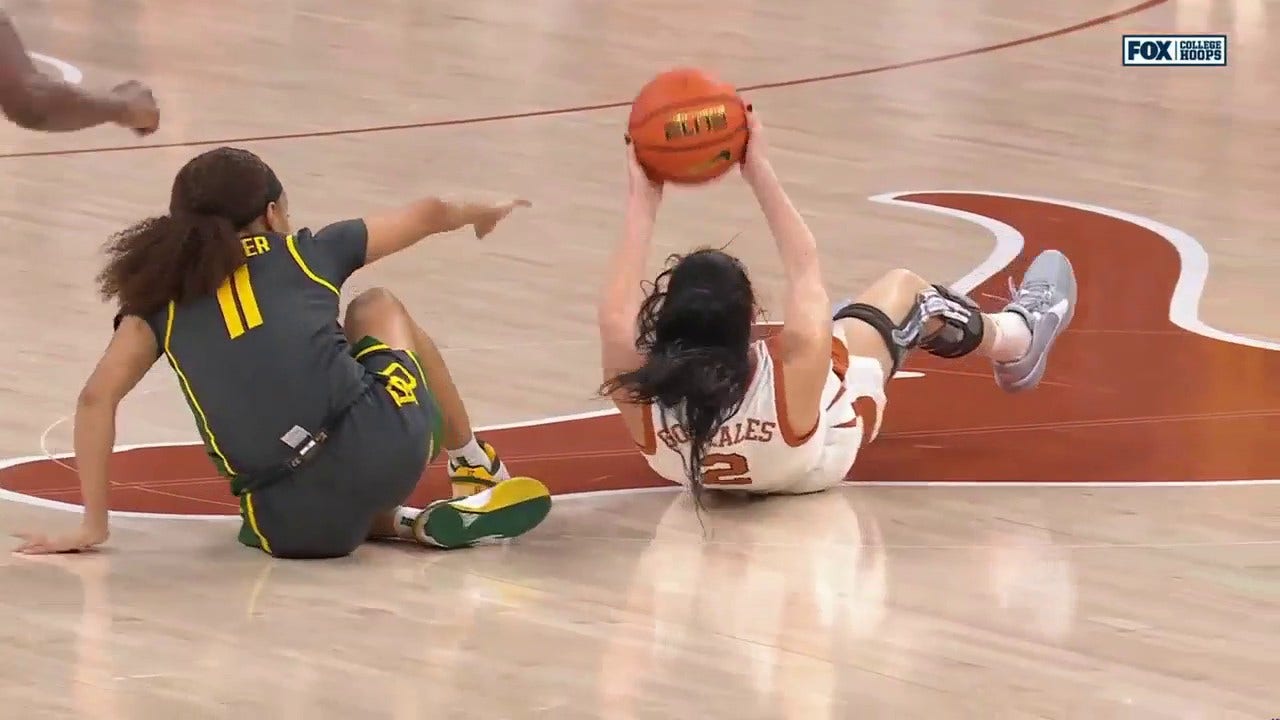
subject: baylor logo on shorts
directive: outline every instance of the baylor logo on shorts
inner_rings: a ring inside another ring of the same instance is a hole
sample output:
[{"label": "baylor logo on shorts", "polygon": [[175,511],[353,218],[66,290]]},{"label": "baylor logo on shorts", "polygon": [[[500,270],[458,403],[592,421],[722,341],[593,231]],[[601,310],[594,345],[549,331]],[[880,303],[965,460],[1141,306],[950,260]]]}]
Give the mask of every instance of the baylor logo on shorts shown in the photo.
[{"label": "baylor logo on shorts", "polygon": [[377,374],[386,378],[385,388],[399,408],[411,404],[418,404],[418,399],[416,393],[418,386],[418,381],[408,369],[399,362],[394,362]]}]

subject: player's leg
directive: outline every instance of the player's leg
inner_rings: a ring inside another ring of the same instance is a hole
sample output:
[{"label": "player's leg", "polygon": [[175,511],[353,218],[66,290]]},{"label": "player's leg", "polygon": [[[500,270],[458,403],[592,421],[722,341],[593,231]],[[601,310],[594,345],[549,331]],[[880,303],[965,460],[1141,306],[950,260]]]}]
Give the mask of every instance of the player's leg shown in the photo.
[{"label": "player's leg", "polygon": [[450,457],[450,475],[455,484],[482,484],[483,490],[468,497],[455,497],[434,502],[424,509],[402,506],[377,514],[368,536],[412,538],[429,545],[448,548],[469,546],[483,539],[503,539],[517,537],[538,525],[549,511],[551,501],[547,489],[539,481],[525,477],[511,478],[491,447],[475,439],[462,401],[436,346],[389,291],[378,289],[361,294],[348,309],[343,329],[358,347],[377,347],[362,340],[371,337],[392,348],[403,348],[407,352],[386,349],[367,355],[357,349],[356,358],[377,374],[398,356],[405,359],[399,364],[412,366],[408,371],[421,374],[417,403],[400,411],[422,412],[424,418],[422,435],[443,422],[443,444]]},{"label": "player's leg", "polygon": [[374,337],[392,347],[414,351],[443,418],[443,437],[444,447],[449,456],[449,473],[454,485],[454,495],[469,495],[492,486],[497,482],[511,477],[492,446],[476,439],[464,402],[438,349],[430,337],[412,318],[402,304],[391,292],[381,288],[375,288],[361,294],[348,305],[343,329],[353,345],[365,337]]},{"label": "player's leg", "polygon": [[1032,262],[1009,304],[999,313],[983,314],[972,300],[941,286],[933,285],[907,270],[890,271],[853,302],[838,308],[835,314],[837,328],[844,336],[851,354],[876,358],[890,379],[909,351],[918,346],[939,357],[956,358],[976,351],[993,361],[997,385],[1009,392],[1033,389],[1043,375],[1048,352],[1073,315],[1077,291],[1074,273],[1068,258],[1056,251],[1045,251]]},{"label": "player's leg", "polygon": [[358,548],[365,538],[361,525],[369,515],[354,510],[334,484],[332,476],[324,466],[305,466],[295,475],[262,490],[246,493],[239,497],[243,521],[238,540],[244,545],[257,548],[279,559],[326,559],[344,557]]}]

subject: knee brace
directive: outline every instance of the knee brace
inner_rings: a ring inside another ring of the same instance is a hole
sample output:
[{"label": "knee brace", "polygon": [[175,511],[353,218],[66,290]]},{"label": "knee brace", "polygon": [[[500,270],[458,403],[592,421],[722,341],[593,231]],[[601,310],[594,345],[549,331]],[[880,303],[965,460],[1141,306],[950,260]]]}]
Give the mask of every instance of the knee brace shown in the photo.
[{"label": "knee brace", "polygon": [[[981,311],[973,301],[942,286],[936,285],[919,293],[914,304],[901,324],[895,323],[880,309],[867,303],[855,302],[844,307],[835,313],[833,320],[852,318],[863,321],[875,329],[885,341],[896,372],[907,352],[919,346],[937,357],[956,358],[968,354],[980,345],[983,335]],[[925,322],[937,318],[943,325],[936,331],[926,335],[924,331]]]},{"label": "knee brace", "polygon": [[939,329],[921,338],[918,344],[928,352],[941,358],[957,358],[968,354],[978,348],[983,338],[984,327],[980,308],[969,298],[940,285],[936,285],[919,293],[908,323],[917,318],[916,323],[919,329],[928,319],[937,319],[942,323]]},{"label": "knee brace", "polygon": [[893,372],[896,372],[907,352],[916,346],[916,342],[907,342],[908,338],[901,333],[901,328],[895,323],[879,308],[866,303],[855,302],[841,308],[834,314],[833,321],[849,318],[857,319],[867,324],[878,332],[886,344],[893,366]]}]

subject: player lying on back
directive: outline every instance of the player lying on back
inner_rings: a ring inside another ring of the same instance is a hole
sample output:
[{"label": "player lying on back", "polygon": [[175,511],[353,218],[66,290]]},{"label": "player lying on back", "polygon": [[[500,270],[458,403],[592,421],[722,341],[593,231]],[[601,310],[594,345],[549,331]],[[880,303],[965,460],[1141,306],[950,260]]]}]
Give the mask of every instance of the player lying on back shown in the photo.
[{"label": "player lying on back", "polygon": [[750,139],[741,170],[770,227],[787,278],[782,330],[768,340],[753,340],[752,326],[758,311],[748,272],[734,256],[712,248],[674,257],[646,295],[641,285],[663,187],[650,181],[629,149],[630,176],[625,235],[616,250],[598,309],[604,378],[601,392],[612,397],[633,440],[657,473],[700,496],[704,488],[745,490],[754,493],[808,493],[834,487],[846,477],[860,449],[877,436],[885,406],[884,386],[911,350],[918,348],[942,358],[958,358],[976,352],[992,360],[997,386],[1009,392],[1032,389],[1042,377],[1050,349],[1073,315],[1077,285],[1069,259],[1055,250],[1043,253],[1032,262],[1013,298],[1001,313],[983,314],[971,299],[905,270],[893,270],[876,281],[854,301],[840,304],[834,313],[823,283],[815,239],[785,193],[767,158],[765,137],[757,117],[750,115]]},{"label": "player lying on back", "polygon": [[151,91],[139,82],[131,81],[121,84],[108,93],[96,93],[48,76],[38,70],[27,53],[9,15],[0,9],[0,109],[9,120],[26,129],[49,132],[74,131],[106,123],[114,123],[131,129],[142,136],[158,129],[159,111]]},{"label": "player lying on back", "polygon": [[[108,463],[114,444],[117,406],[162,355],[172,368],[214,465],[229,479],[243,516],[240,542],[281,558],[324,558],[348,555],[369,537],[401,537],[440,547],[462,547],[485,540],[515,537],[539,525],[551,506],[548,490],[533,478],[511,478],[492,447],[475,439],[463,401],[434,342],[388,290],[371,289],[353,299],[339,325],[339,289],[354,271],[432,235],[471,226],[480,239],[524,201],[496,204],[447,202],[430,196],[394,210],[329,225],[316,233],[291,230],[287,198],[274,172],[253,153],[223,147],[199,155],[182,168],[174,181],[168,214],[144,220],[113,237],[99,280],[103,296],[120,304],[115,333],[78,399],[73,442],[85,509],[79,530],[62,536],[28,534],[18,552],[42,553],[84,550],[108,538]],[[458,497],[438,501],[421,510],[403,506],[429,462],[443,447]]]}]

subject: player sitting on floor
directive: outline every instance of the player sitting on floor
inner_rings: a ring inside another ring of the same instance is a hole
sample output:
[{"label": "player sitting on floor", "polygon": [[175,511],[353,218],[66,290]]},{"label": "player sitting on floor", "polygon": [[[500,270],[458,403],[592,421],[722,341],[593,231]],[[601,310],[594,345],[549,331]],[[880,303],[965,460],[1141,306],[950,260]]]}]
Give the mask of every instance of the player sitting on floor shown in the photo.
[{"label": "player sitting on floor", "polygon": [[[230,481],[244,517],[239,541],[281,558],[322,558],[348,555],[368,537],[398,537],[449,548],[524,534],[542,521],[552,504],[545,486],[531,478],[511,478],[492,447],[475,439],[466,410],[435,343],[388,290],[365,291],[352,301],[339,325],[339,287],[360,267],[408,247],[427,236],[470,226],[481,239],[524,201],[496,204],[447,202],[430,197],[389,212],[332,224],[317,232],[291,231],[285,194],[273,171],[252,152],[222,147],[195,157],[175,176],[168,215],[147,219],[116,235],[108,245],[109,260],[98,278],[103,296],[119,303],[115,334],[80,395],[75,418],[74,446],[85,511],[79,531],[63,536],[28,535],[20,551],[34,553],[84,550],[108,538],[108,461],[113,448],[117,406],[162,354],[172,367],[214,464]],[[484,488],[475,495],[437,501],[420,510],[402,506],[442,446],[456,487]]]},{"label": "player sitting on floor", "polygon": [[983,314],[971,299],[900,269],[878,279],[854,302],[841,303],[833,314],[822,279],[816,242],[785,192],[766,157],[766,143],[758,118],[751,114],[749,142],[741,170],[763,212],[786,274],[785,321],[779,333],[765,341],[752,339],[757,307],[750,279],[739,260],[719,250],[704,248],[676,258],[654,281],[647,295],[643,292],[644,268],[663,187],[650,181],[630,150],[630,187],[625,236],[618,247],[598,309],[605,380],[600,392],[611,395],[631,436],[659,476],[688,486],[699,498],[704,488],[744,490],[755,493],[808,493],[834,487],[846,477],[861,447],[876,437],[884,411],[886,383],[914,347],[947,359],[977,352],[992,360],[997,385],[1008,392],[1035,388],[1044,372],[1047,354],[1075,311],[1076,283],[1070,261],[1056,250],[1043,253],[1030,265],[1012,301],[1000,313]]}]

